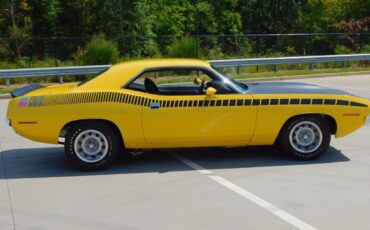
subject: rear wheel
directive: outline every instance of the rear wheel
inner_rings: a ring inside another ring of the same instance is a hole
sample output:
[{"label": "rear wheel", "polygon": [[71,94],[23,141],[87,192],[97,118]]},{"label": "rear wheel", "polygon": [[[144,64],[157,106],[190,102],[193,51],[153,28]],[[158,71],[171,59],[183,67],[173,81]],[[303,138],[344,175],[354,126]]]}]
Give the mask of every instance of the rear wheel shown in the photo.
[{"label": "rear wheel", "polygon": [[291,157],[300,160],[312,160],[317,158],[324,154],[328,148],[330,143],[331,137],[330,128],[326,121],[322,117],[318,116],[304,116],[302,117],[298,117],[291,120],[285,125],[280,136],[280,144],[283,150]]},{"label": "rear wheel", "polygon": [[116,134],[112,128],[104,123],[91,121],[92,122],[84,122],[76,125],[66,134],[65,149],[65,153],[68,159],[75,165],[82,169],[89,170],[95,170],[104,168],[110,165],[119,152],[119,140]]}]

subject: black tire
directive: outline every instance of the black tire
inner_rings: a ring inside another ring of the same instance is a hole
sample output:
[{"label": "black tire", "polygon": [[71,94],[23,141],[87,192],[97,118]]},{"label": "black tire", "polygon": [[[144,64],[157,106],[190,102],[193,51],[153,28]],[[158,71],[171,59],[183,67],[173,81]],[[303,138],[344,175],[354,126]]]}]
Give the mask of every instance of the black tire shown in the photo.
[{"label": "black tire", "polygon": [[[316,159],[322,155],[326,152],[330,144],[331,139],[331,135],[330,128],[327,122],[320,116],[302,116],[300,117],[294,118],[287,122],[284,126],[280,135],[279,139],[279,143],[283,151],[290,157],[294,159],[301,160],[312,160]],[[305,131],[299,131],[299,129],[305,129],[310,130],[307,138]],[[300,145],[301,143],[306,144],[310,143],[310,141],[314,141],[310,146]],[[309,139],[312,135],[310,134],[313,133],[315,138]],[[307,143],[302,143],[308,138]],[[298,142],[299,137],[301,137],[300,140],[302,142]],[[319,140],[321,135],[321,141]]]},{"label": "black tire", "polygon": [[[120,150],[120,141],[115,131],[108,125],[102,122],[88,121],[76,125],[71,128],[66,135],[64,149],[65,147],[65,153],[67,157],[74,165],[83,170],[90,170],[88,171],[103,169],[109,166],[117,156]],[[94,150],[99,153],[88,155]],[[93,147],[88,147],[92,145],[96,145]],[[82,146],[88,150],[85,151]],[[83,145],[84,142],[88,142]],[[94,143],[89,145],[88,143]]]}]

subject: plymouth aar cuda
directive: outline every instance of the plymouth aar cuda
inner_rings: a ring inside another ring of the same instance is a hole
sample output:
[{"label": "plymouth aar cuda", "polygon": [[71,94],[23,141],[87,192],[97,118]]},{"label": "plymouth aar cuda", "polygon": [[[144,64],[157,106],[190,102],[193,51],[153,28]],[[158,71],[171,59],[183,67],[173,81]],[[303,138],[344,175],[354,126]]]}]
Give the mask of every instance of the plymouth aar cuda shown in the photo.
[{"label": "plymouth aar cuda", "polygon": [[120,152],[138,149],[142,150],[159,148],[204,147],[218,146],[222,147],[268,145],[278,144],[285,153],[296,159],[309,160],[319,157],[328,149],[332,135],[338,138],[348,135],[365,124],[369,112],[369,101],[339,90],[308,84],[288,82],[242,83],[235,81],[214,68],[207,62],[198,60],[178,59],[160,59],[128,62],[116,65],[86,82],[45,87],[40,85],[31,85],[12,92],[13,98],[9,103],[7,116],[11,125],[18,134],[35,141],[56,144],[64,144],[66,155],[71,162],[84,169],[98,169],[108,166]]}]

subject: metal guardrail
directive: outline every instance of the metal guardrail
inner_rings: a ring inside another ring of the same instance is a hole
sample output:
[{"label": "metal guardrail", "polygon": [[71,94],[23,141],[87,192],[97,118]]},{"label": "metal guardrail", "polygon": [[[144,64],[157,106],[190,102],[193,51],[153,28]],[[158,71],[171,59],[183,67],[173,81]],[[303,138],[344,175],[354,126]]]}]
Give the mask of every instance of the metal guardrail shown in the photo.
[{"label": "metal guardrail", "polygon": [[312,70],[314,68],[314,64],[316,63],[339,62],[343,62],[343,66],[346,67],[346,63],[350,61],[370,61],[370,54],[349,54],[347,55],[332,55],[310,56],[287,57],[265,58],[238,59],[222,60],[213,60],[209,61],[213,66],[218,67],[236,67],[237,74],[240,74],[240,67],[247,66],[275,65],[273,66],[276,73],[279,69],[279,65],[288,64],[309,64],[309,68]]},{"label": "metal guardrail", "polygon": [[[370,54],[350,54],[348,55],[334,55],[312,56],[285,57],[267,58],[234,59],[222,60],[208,60],[209,63],[216,67],[236,67],[238,73],[240,73],[240,67],[247,66],[275,65],[275,71],[278,71],[278,66],[286,64],[310,64],[310,69],[313,68],[315,63],[335,62],[342,62],[344,63],[352,61],[370,61]],[[63,76],[74,75],[97,74],[111,67],[111,65],[99,65],[95,66],[86,66],[64,67],[38,68],[0,70],[0,79],[6,79],[7,85],[10,85],[10,78],[27,77],[36,77],[59,76],[60,83],[63,83]]]},{"label": "metal guardrail", "polygon": [[97,65],[93,66],[84,66],[62,67],[39,68],[7,69],[9,70],[0,70],[0,79],[6,79],[6,85],[10,85],[10,78],[31,77],[40,77],[59,76],[59,82],[63,84],[63,76],[73,75],[74,76],[78,75],[93,74],[97,74],[111,67],[111,65]]},{"label": "metal guardrail", "polygon": [[8,70],[0,70],[0,79],[8,78],[29,77],[36,77],[59,76],[76,75],[93,74],[97,74],[111,67],[111,65],[97,65],[95,66],[84,66],[62,67],[39,68],[10,69]]},{"label": "metal guardrail", "polygon": [[313,63],[336,62],[360,61],[370,60],[370,54],[352,54],[348,55],[334,55],[312,56],[286,57],[268,58],[263,58],[241,59],[219,60],[213,60],[209,61],[213,66],[220,67],[228,67],[247,66],[270,65],[294,64],[309,64]]}]

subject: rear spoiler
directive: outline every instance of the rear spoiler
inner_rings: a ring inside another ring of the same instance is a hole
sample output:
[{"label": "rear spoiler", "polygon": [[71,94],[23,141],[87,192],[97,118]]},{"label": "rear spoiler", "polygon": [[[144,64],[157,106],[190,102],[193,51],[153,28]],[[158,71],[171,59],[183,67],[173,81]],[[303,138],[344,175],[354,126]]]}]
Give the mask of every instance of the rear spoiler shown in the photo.
[{"label": "rear spoiler", "polygon": [[17,89],[12,92],[11,91],[11,95],[13,98],[16,97],[22,96],[28,93],[41,88],[42,88],[46,87],[40,84],[33,84],[31,85],[30,85]]}]

